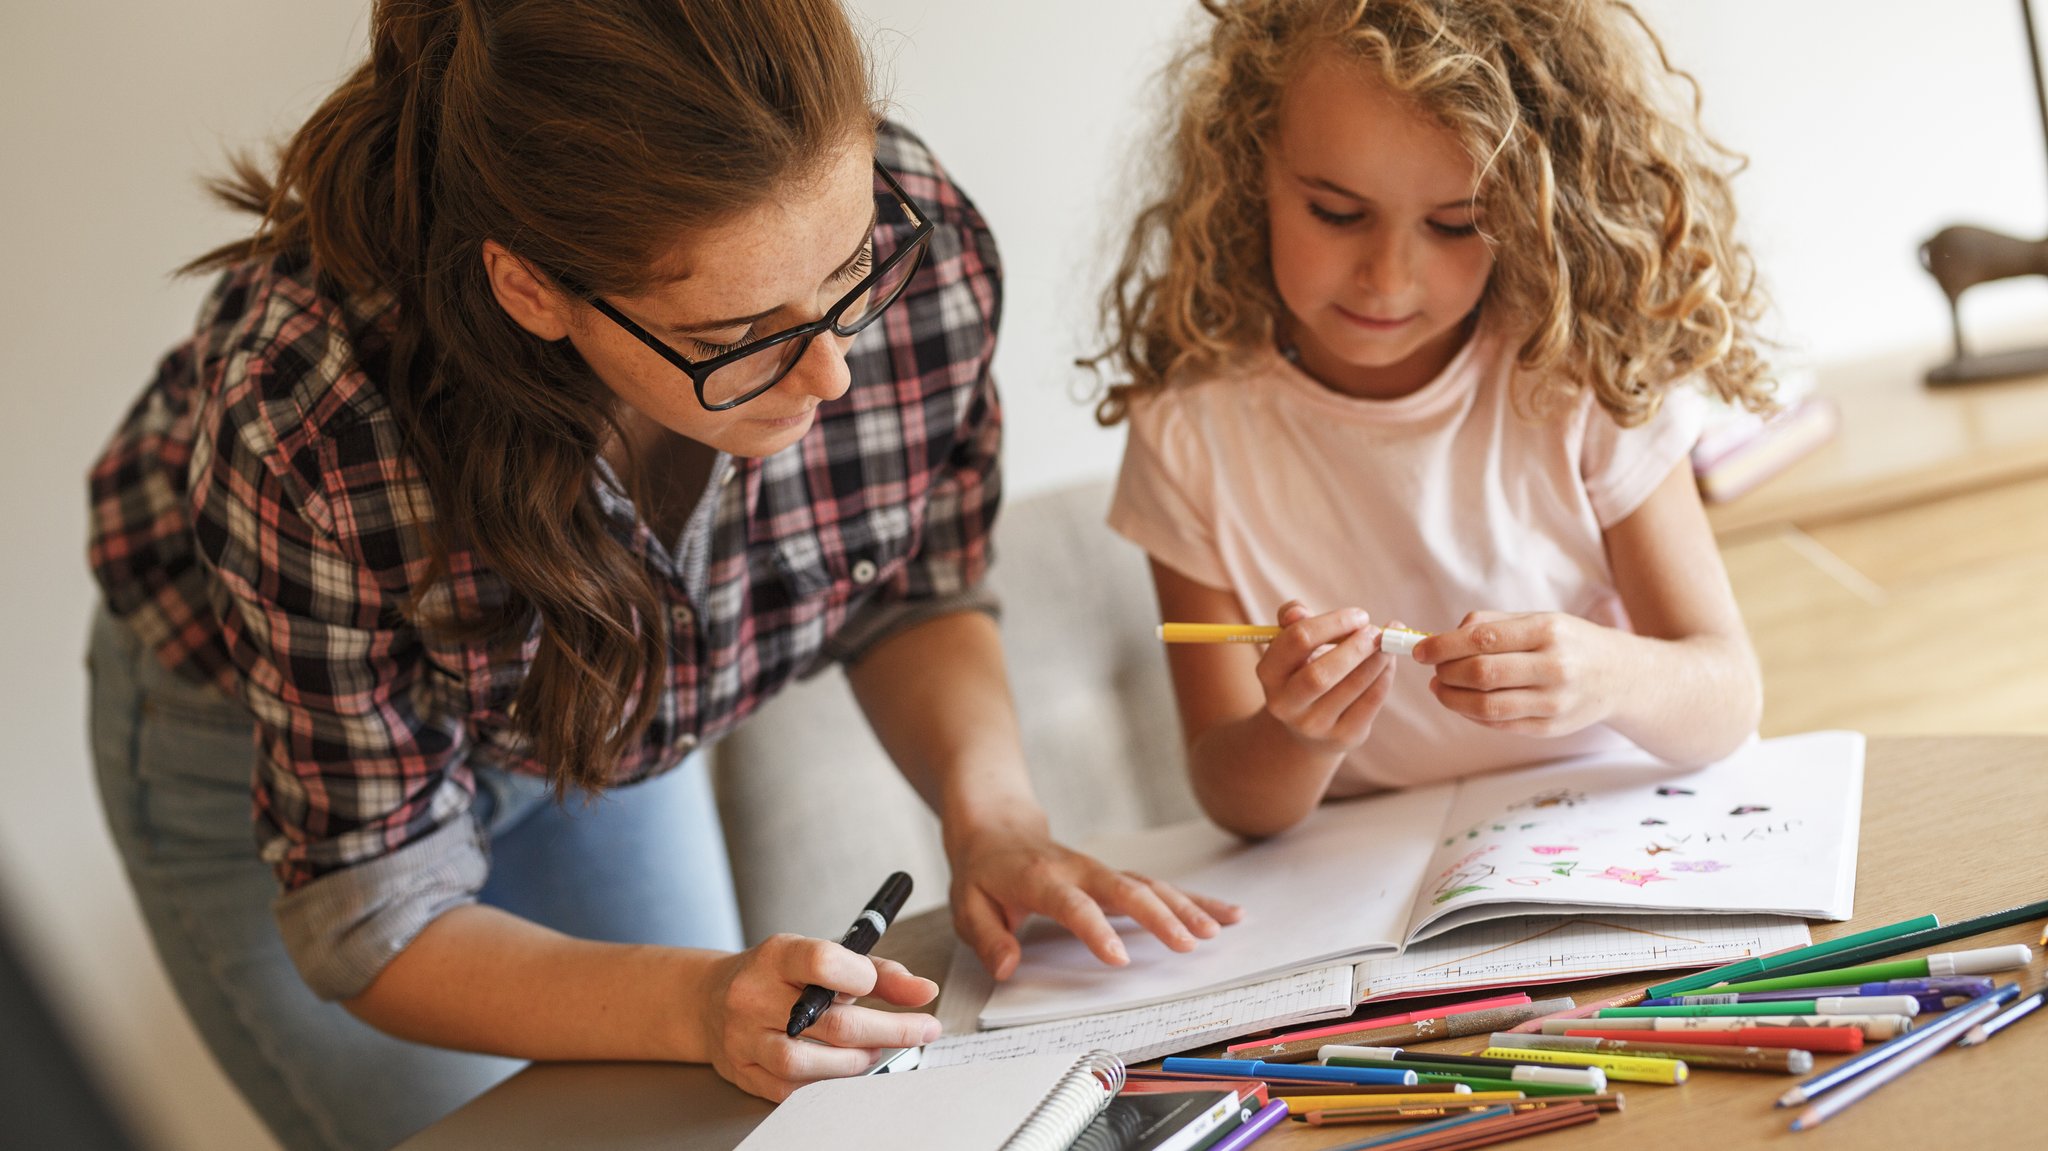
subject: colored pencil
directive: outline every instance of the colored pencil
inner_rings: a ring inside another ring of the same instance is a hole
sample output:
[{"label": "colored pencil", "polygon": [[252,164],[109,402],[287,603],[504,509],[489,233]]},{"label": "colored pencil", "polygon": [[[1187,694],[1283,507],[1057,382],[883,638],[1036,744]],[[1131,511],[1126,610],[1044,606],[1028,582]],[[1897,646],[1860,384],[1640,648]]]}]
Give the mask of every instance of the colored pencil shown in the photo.
[{"label": "colored pencil", "polygon": [[1287,1101],[1292,1110],[1304,1113],[1311,1110],[1398,1106],[1444,1106],[1448,1107],[1485,1106],[1522,1101],[1528,1098],[1522,1091],[1452,1093],[1447,1089],[1449,1085],[1440,1084],[1429,1088],[1417,1088],[1404,1095],[1305,1095],[1295,1092],[1287,1085],[1271,1093],[1270,1098]]},{"label": "colored pencil", "polygon": [[1460,1013],[1393,1026],[1341,1033],[1321,1038],[1263,1044],[1232,1053],[1242,1057],[1253,1057],[1276,1063],[1304,1062],[1317,1058],[1321,1047],[1333,1042],[1364,1046],[1405,1046],[1415,1043],[1491,1032],[1539,1015],[1548,1014],[1571,1004],[1569,997]]},{"label": "colored pencil", "polygon": [[1330,1151],[1366,1151],[1373,1148],[1387,1148],[1402,1151],[1460,1151],[1524,1137],[1530,1135],[1596,1121],[1599,1115],[1598,1107],[1583,1105],[1575,1107],[1560,1107],[1446,1120],[1377,1138],[1340,1146]]},{"label": "colored pencil", "polygon": [[[1292,1115],[1293,1121],[1322,1125],[1381,1122],[1409,1122],[1420,1119],[1446,1118],[1486,1109],[1484,1104],[1435,1104],[1312,1110]],[[1503,1104],[1516,1112],[1590,1104],[1603,1113],[1619,1112],[1625,1106],[1625,1096],[1617,1092],[1593,1095],[1525,1100]]]},{"label": "colored pencil", "polygon": [[1377,1028],[1388,1027],[1497,1007],[1519,1006],[1530,1003],[1532,998],[1524,992],[1443,1005],[1438,1007],[1359,1020],[1349,1020],[1339,1023],[1272,1035],[1259,1039],[1243,1041],[1226,1046],[1225,1053],[1231,1054],[1257,1047],[1319,1038]]},{"label": "colored pencil", "polygon": [[2032,919],[2048,918],[2048,899],[1975,917],[1945,926],[1926,929],[1815,958],[1777,965],[1769,969],[1782,976],[1787,976],[1851,966],[1994,930]]},{"label": "colored pencil", "polygon": [[1722,993],[1756,992],[1920,976],[1932,974],[1984,974],[2021,968],[2032,962],[2033,950],[2023,943],[2004,946],[1930,955],[1902,960],[1840,968],[1827,968],[1734,983],[1716,985],[1715,990]]},{"label": "colored pencil", "polygon": [[[1812,1052],[1800,1049],[1694,1043],[1666,1043],[1653,1040],[1610,1040],[1579,1036],[1531,1036],[1497,1032],[1491,1038],[1492,1048],[1571,1052],[1680,1060],[1691,1069],[1730,1070],[1802,1075],[1810,1073],[1814,1065]],[[1860,1045],[1861,1033],[1855,1033]]]},{"label": "colored pencil", "polygon": [[1780,970],[1791,964],[1833,956],[1858,947],[1877,945],[1889,940],[1938,927],[1940,919],[1933,915],[1925,915],[1821,943],[1737,962],[1651,986],[1647,991],[1649,997],[1665,997],[1727,981],[1745,978],[1769,970]]},{"label": "colored pencil", "polygon": [[1825,1093],[1922,1044],[1939,1043],[1943,1046],[1961,1036],[1972,1025],[1995,1014],[2005,1005],[2017,997],[2018,984],[2007,984],[1991,993],[1954,1010],[1920,1030],[1872,1048],[1822,1073],[1800,1083],[1783,1094],[1776,1103],[1780,1107],[1797,1106]]},{"label": "colored pencil", "polygon": [[1620,1081],[1673,1085],[1685,1082],[1689,1076],[1689,1068],[1686,1062],[1674,1058],[1578,1051],[1538,1050],[1490,1047],[1484,1050],[1488,1055],[1505,1056],[1512,1052],[1549,1064],[1597,1069],[1608,1079]]},{"label": "colored pencil", "polygon": [[1790,1125],[1791,1130],[1798,1131],[1810,1129],[1918,1065],[1951,1046],[1976,1022],[1998,1012],[1996,1006],[1986,1003],[1957,1009],[1958,1020],[1951,1026],[1930,1028],[1913,1043],[1840,1085],[1839,1089],[1807,1107]]},{"label": "colored pencil", "polygon": [[1543,1022],[1554,1019],[1588,1018],[1603,1008],[1635,1006],[1647,999],[1649,989],[1643,988],[1622,993],[1524,1021],[1510,1028],[1511,1032],[1521,1034],[1540,1034]]},{"label": "colored pencil", "polygon": [[1581,1073],[1569,1075],[1556,1074],[1565,1069],[1524,1064],[1500,1065],[1485,1069],[1461,1064],[1386,1060],[1337,1056],[1326,1061],[1325,1066],[1413,1070],[1421,1085],[1444,1082],[1466,1084],[1476,1091],[1518,1089],[1531,1096],[1594,1093],[1606,1090],[1604,1071],[1597,1077],[1584,1074],[1584,1068],[1568,1069]]},{"label": "colored pencil", "polygon": [[1794,1015],[1918,1015],[1923,1005],[1917,997],[1906,995],[1838,996],[1805,999],[1715,1004],[1686,1004],[1602,1009],[1594,1018],[1602,1020],[1616,1018],[1659,1018]]},{"label": "colored pencil", "polygon": [[1724,1031],[1693,1030],[1676,1033],[1662,1033],[1640,1030],[1573,1029],[1566,1036],[1631,1042],[1670,1039],[1688,1044],[1717,1045],[1796,1049],[1819,1053],[1852,1053],[1863,1049],[1866,1042],[1864,1034],[1858,1028],[1753,1028]]},{"label": "colored pencil", "polygon": [[2001,1013],[1973,1027],[1958,1045],[1966,1047],[1979,1045],[1989,1040],[1993,1035],[2042,1007],[2048,988],[2043,988],[2015,1002]]},{"label": "colored pencil", "polygon": [[1561,1029],[1547,1034],[1571,1034],[1594,1030],[1686,1033],[1784,1028],[1854,1028],[1860,1030],[1866,1040],[1887,1040],[1914,1029],[1914,1020],[1905,1016],[1803,1015],[1759,1016],[1751,1015],[1707,1018],[1628,1018],[1554,1022],[1545,1027]]},{"label": "colored pencil", "polygon": [[1209,1151],[1241,1151],[1282,1121],[1286,1119],[1290,1108],[1283,1102],[1275,1101],[1268,1104],[1218,1142],[1210,1145]]},{"label": "colored pencil", "polygon": [[[1539,1069],[1546,1061],[1536,1058],[1523,1059],[1511,1056],[1466,1055],[1404,1050],[1391,1047],[1364,1047],[1332,1045],[1322,1049],[1321,1058],[1327,1065],[1341,1059],[1358,1060],[1386,1060],[1390,1066],[1415,1065],[1419,1071],[1422,1064],[1477,1068],[1473,1073],[1505,1075],[1518,1067]],[[1358,1065],[1375,1065],[1369,1062]]]}]

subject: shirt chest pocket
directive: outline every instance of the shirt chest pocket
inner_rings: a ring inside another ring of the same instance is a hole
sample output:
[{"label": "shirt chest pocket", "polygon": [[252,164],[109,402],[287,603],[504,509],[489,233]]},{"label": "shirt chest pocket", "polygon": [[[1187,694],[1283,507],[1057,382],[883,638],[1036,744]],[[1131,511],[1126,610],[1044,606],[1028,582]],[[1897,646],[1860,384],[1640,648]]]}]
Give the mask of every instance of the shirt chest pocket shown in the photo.
[{"label": "shirt chest pocket", "polygon": [[756,585],[757,606],[771,608],[808,609],[842,605],[860,599],[894,579],[908,564],[912,541],[912,518],[906,505],[887,505],[845,519],[827,527],[803,531],[779,539],[765,547],[764,586]]}]

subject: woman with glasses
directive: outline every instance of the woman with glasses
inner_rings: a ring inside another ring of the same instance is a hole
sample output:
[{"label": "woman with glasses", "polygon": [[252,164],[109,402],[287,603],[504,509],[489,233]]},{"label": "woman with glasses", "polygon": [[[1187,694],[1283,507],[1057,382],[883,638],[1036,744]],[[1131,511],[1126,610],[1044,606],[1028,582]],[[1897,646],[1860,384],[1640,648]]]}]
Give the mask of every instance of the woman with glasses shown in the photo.
[{"label": "woman with glasses", "polygon": [[1033,911],[1063,921],[1110,964],[1125,960],[1106,915],[1127,914],[1182,951],[1235,912],[1059,847],[1031,793],[982,581],[998,496],[999,409],[989,373],[1000,295],[994,243],[973,207],[916,139],[877,118],[861,50],[834,0],[384,0],[372,15],[371,57],[312,115],[266,171],[244,161],[218,190],[262,219],[254,235],[194,261],[220,276],[191,337],[169,354],[93,469],[92,562],[105,599],[92,644],[94,750],[107,815],[168,972],[213,1052],[283,1142],[292,1148],[388,1146],[530,1059],[698,1060],[768,1098],[937,1034],[931,1016],[835,1006],[798,1041],[783,1029],[806,984],[917,1007],[935,985],[827,942],[781,935],[744,951],[699,753],[796,676],[839,661],[883,743],[943,821],[957,928],[999,978],[1017,962],[1013,928]]}]

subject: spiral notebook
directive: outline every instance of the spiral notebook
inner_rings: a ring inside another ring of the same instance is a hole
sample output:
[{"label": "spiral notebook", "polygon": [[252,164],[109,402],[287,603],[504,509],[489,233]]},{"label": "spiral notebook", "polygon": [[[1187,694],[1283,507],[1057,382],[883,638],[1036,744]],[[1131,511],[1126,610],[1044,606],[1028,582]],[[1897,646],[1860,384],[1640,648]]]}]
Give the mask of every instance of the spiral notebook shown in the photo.
[{"label": "spiral notebook", "polygon": [[1111,1053],[1099,1050],[1080,1054],[1072,1052],[883,1075],[827,1080],[809,1084],[790,1094],[740,1146],[739,1151],[895,1151],[908,1147],[944,1147],[952,1151],[1065,1151],[1114,1098],[1125,1080],[1124,1063]]}]

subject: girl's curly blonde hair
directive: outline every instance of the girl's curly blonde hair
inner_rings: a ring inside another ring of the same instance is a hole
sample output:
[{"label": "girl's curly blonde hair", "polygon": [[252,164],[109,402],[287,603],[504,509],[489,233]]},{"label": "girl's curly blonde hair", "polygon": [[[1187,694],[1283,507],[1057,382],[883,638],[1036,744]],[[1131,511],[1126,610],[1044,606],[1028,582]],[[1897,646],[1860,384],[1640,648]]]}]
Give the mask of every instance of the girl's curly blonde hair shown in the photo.
[{"label": "girl's curly blonde hair", "polygon": [[[1209,37],[1180,56],[1170,72],[1173,116],[1163,193],[1139,213],[1101,310],[1110,345],[1088,363],[1113,365],[1131,378],[1109,386],[1095,409],[1099,423],[1119,423],[1133,397],[1271,345],[1281,308],[1269,265],[1265,172],[1285,89],[1313,53],[1335,47],[1376,68],[1389,86],[1454,133],[1478,166],[1484,230],[1497,256],[1484,307],[1509,316],[1523,336],[1517,355],[1532,390],[1521,398],[1539,413],[1587,388],[1618,423],[1628,427],[1654,416],[1666,389],[1688,375],[1725,400],[1762,411],[1772,403],[1755,327],[1766,305],[1749,251],[1733,236],[1735,210],[1728,182],[1742,160],[1706,137],[1698,122],[1698,87],[1670,63],[1659,40],[1631,5],[1615,0],[1200,0],[1216,21]],[[1691,108],[1678,110],[1649,78],[1645,47],[1667,76],[1691,89]]]}]

